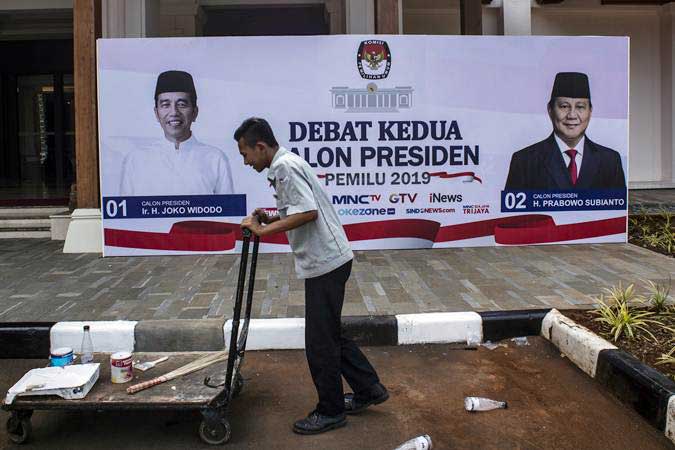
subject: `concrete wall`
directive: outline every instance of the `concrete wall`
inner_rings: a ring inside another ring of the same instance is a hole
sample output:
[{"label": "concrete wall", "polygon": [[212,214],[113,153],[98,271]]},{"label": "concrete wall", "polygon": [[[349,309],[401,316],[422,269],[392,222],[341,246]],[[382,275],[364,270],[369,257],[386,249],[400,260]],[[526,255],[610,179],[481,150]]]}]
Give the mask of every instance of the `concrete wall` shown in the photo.
[{"label": "concrete wall", "polygon": [[587,8],[558,7],[554,8],[534,8],[532,12],[532,35],[570,35],[630,36],[630,152],[629,156],[630,182],[667,181],[665,177],[672,178],[670,167],[664,167],[664,159],[670,159],[662,157],[661,108],[660,16],[660,7],[624,8]]},{"label": "concrete wall", "polygon": [[[562,5],[534,6],[532,10],[532,35],[566,36],[583,35],[614,36],[630,36],[630,152],[629,157],[631,187],[664,186],[673,186],[674,162],[673,126],[673,102],[670,98],[673,92],[672,70],[668,70],[673,60],[672,46],[665,48],[673,27],[672,13],[665,7],[654,6],[624,7],[602,6],[599,0],[566,0]],[[459,0],[403,0],[403,34],[460,34]],[[483,7],[483,35],[498,35],[500,27],[500,7]],[[662,68],[662,60],[668,66]]]},{"label": "concrete wall", "polygon": [[[675,60],[675,30],[672,6],[602,6],[599,0],[566,0],[563,4],[540,6],[533,2],[531,31],[533,35],[625,35],[631,38],[630,103],[630,186],[675,185],[675,147],[673,133],[675,126],[675,94],[672,65]],[[148,18],[142,25],[139,32],[119,31],[124,36],[200,36],[203,19],[202,6],[268,3],[282,3],[286,0],[145,0]],[[460,34],[459,0],[402,0],[402,21],[404,34]],[[358,9],[362,12],[346,22],[347,31],[367,32],[373,26],[368,14],[372,8],[372,0],[365,1],[347,0],[345,5],[348,10]],[[19,9],[72,8],[72,0],[1,0],[0,11]],[[498,35],[501,28],[501,0],[493,0],[492,5],[483,9],[483,34]],[[134,4],[129,0],[104,0],[104,4]],[[290,4],[303,0],[288,0]],[[363,23],[357,22],[355,18],[361,18]],[[314,3],[322,0],[305,0]]]}]

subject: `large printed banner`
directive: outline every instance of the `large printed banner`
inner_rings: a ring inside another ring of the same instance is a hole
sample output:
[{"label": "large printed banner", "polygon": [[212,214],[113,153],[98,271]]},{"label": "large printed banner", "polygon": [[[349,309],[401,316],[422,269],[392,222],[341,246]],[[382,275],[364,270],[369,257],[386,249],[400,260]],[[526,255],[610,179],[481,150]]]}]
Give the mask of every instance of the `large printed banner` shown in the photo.
[{"label": "large printed banner", "polygon": [[[254,115],[269,120],[281,145],[307,160],[332,199],[354,249],[417,248],[626,241],[628,122],[628,39],[611,37],[344,36],[141,39],[98,40],[98,90],[101,182],[105,256],[235,252],[241,239],[239,221],[257,207],[275,210],[273,191],[264,175],[244,165],[232,135],[243,120]],[[285,234],[265,238],[261,251],[289,251]]]}]

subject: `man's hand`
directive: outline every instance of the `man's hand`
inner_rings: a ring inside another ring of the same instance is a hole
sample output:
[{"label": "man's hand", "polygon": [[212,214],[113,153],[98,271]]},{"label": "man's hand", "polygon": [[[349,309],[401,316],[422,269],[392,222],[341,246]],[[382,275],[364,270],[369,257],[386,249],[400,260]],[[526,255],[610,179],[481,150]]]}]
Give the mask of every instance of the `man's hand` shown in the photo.
[{"label": "man's hand", "polygon": [[248,216],[243,219],[240,225],[242,229],[245,228],[249,229],[253,234],[260,236],[263,228],[259,221],[259,217],[254,214]]},{"label": "man's hand", "polygon": [[253,211],[253,215],[258,217],[259,221],[264,224],[269,224],[271,221],[269,216],[266,211],[262,208],[256,208],[254,212]]},{"label": "man's hand", "polygon": [[316,210],[293,214],[282,219],[278,216],[268,217],[269,225],[264,226],[260,224],[259,217],[255,213],[243,219],[241,223],[241,228],[248,228],[250,231],[258,236],[265,236],[294,229],[317,219],[318,215]]}]

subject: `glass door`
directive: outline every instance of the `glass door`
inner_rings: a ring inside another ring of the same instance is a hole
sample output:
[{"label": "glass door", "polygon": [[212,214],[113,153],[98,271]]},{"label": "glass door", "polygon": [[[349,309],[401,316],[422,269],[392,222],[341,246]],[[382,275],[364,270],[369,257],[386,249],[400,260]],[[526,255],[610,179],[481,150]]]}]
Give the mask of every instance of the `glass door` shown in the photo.
[{"label": "glass door", "polygon": [[72,75],[54,74],[43,74],[39,75],[21,75],[16,78],[17,91],[16,112],[18,137],[16,141],[17,149],[19,176],[14,178],[19,182],[11,189],[3,189],[2,197],[6,199],[15,199],[24,204],[33,200],[36,205],[46,200],[55,204],[68,204],[70,186],[74,179],[75,156],[74,149],[74,115],[73,82]]}]

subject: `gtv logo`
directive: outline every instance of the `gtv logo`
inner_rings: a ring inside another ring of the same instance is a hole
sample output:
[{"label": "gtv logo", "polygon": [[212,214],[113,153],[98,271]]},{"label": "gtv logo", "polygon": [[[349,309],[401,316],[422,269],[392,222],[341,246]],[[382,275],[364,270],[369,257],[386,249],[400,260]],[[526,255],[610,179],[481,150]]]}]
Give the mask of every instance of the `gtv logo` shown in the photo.
[{"label": "gtv logo", "polygon": [[389,202],[394,204],[398,203],[405,204],[407,203],[410,204],[414,203],[418,195],[419,194],[413,194],[401,193],[395,194],[397,193],[389,195]]},{"label": "gtv logo", "polygon": [[332,200],[333,204],[337,205],[358,204],[369,204],[380,201],[382,195],[376,194],[370,194],[366,195],[333,195]]}]

